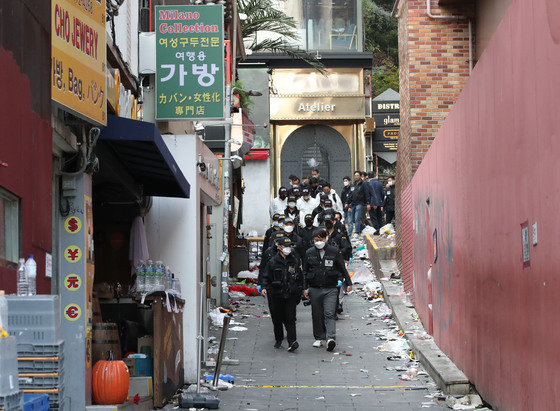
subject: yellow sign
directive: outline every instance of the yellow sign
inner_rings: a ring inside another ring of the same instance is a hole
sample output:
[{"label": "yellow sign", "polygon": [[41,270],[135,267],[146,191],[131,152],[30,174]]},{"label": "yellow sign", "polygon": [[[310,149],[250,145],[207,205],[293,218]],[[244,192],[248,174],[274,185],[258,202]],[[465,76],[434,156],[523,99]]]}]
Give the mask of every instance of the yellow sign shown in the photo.
[{"label": "yellow sign", "polygon": [[107,124],[106,56],[105,15],[105,0],[51,0],[51,41],[52,45],[51,66],[51,98],[71,111],[101,125]]},{"label": "yellow sign", "polygon": [[79,218],[74,216],[69,216],[65,221],[64,225],[65,229],[68,233],[73,234],[77,233],[81,230],[82,226],[82,222]]},{"label": "yellow sign", "polygon": [[70,321],[74,321],[78,320],[81,316],[81,309],[78,304],[72,303],[66,306],[64,310],[64,317]]},{"label": "yellow sign", "polygon": [[66,248],[64,252],[64,256],[66,260],[70,263],[74,263],[78,262],[81,258],[82,257],[82,253],[81,249],[77,246],[75,245],[71,245]]},{"label": "yellow sign", "polygon": [[75,291],[81,288],[82,283],[82,279],[76,274],[73,273],[66,276],[64,282],[64,287],[69,290],[71,291]]},{"label": "yellow sign", "polygon": [[270,120],[329,120],[346,119],[365,120],[365,99],[363,95],[354,95],[352,96],[318,96],[314,97],[310,96],[272,96],[270,99]]}]

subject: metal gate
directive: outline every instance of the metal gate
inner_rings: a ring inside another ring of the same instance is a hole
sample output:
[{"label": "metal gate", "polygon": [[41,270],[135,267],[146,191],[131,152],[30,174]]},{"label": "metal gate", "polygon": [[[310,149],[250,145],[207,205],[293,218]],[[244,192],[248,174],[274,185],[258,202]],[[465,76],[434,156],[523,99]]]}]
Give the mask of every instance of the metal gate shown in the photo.
[{"label": "metal gate", "polygon": [[317,168],[321,173],[321,177],[330,182],[335,190],[340,193],[343,187],[342,183],[343,177],[351,174],[351,162],[350,149],[344,137],[337,131],[330,127],[322,125],[306,125],[293,132],[287,139],[282,148],[281,155],[281,185],[285,185],[288,181],[288,176],[294,174],[300,177],[310,176],[312,169]]}]

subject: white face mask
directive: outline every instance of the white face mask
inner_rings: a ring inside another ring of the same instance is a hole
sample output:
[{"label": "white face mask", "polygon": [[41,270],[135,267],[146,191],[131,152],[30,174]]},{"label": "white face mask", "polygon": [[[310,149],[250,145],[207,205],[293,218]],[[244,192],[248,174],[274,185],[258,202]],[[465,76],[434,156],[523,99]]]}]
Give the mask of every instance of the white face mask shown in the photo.
[{"label": "white face mask", "polygon": [[348,186],[349,184],[349,182],[348,181],[344,181],[343,184],[344,186]]},{"label": "white face mask", "polygon": [[278,227],[279,225],[278,221],[274,221],[272,225],[275,227]]},{"label": "white face mask", "polygon": [[288,205],[290,208],[294,208],[296,207],[296,203],[294,202],[289,202]]},{"label": "white face mask", "polygon": [[310,196],[308,195],[304,195],[303,199],[304,197],[304,200],[308,201],[306,200],[309,200]]},{"label": "white face mask", "polygon": [[288,256],[292,251],[292,248],[290,247],[285,247],[281,249],[281,251],[284,255]]},{"label": "white face mask", "polygon": [[289,233],[293,232],[294,228],[294,226],[288,225],[290,226],[285,226],[284,229],[285,232]]},{"label": "white face mask", "polygon": [[318,241],[314,242],[315,247],[320,250],[324,248],[326,243],[327,242],[321,241]]},{"label": "white face mask", "polygon": [[388,184],[390,186],[394,185],[393,184],[393,182],[392,181],[388,181],[387,185]]}]

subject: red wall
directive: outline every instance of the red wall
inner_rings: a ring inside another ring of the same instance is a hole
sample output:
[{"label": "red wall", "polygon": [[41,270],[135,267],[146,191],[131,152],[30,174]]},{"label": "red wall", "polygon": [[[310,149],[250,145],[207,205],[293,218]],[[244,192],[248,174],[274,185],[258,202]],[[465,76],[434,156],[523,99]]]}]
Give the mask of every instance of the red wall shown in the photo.
[{"label": "red wall", "polygon": [[[502,410],[560,410],[560,328],[557,323],[560,316],[560,217],[557,213],[560,206],[560,1],[516,0],[511,6],[423,161],[412,181],[414,228],[414,276],[416,307],[427,329],[433,325],[433,335],[440,346],[466,374],[487,401]],[[530,245],[530,267],[523,268],[522,255],[521,223],[538,223],[538,246]],[[433,229],[438,231],[437,246],[438,260],[433,263]],[[432,263],[431,283],[426,275]],[[433,305],[433,315],[429,314],[428,303]]]},{"label": "red wall", "polygon": [[[0,186],[21,198],[22,256],[33,253],[38,264],[37,287],[39,293],[50,293],[50,280],[45,278],[45,252],[52,252],[52,130],[50,124],[31,109],[32,94],[36,90],[31,90],[29,78],[22,72],[12,53],[0,46],[0,76],[3,80],[0,96],[0,160],[7,163],[9,167],[0,167]],[[0,288],[12,294],[16,289],[16,271],[0,265]]]}]

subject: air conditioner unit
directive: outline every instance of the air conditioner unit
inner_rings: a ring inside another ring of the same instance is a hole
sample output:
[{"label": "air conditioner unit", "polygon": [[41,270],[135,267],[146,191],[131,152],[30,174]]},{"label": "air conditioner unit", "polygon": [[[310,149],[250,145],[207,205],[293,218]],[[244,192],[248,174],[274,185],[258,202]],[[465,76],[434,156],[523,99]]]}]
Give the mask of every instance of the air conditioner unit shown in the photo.
[{"label": "air conditioner unit", "polygon": [[155,74],[156,70],[156,37],[155,32],[140,32],[139,35],[139,74],[144,75]]}]

